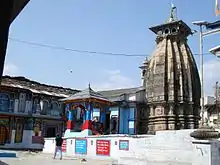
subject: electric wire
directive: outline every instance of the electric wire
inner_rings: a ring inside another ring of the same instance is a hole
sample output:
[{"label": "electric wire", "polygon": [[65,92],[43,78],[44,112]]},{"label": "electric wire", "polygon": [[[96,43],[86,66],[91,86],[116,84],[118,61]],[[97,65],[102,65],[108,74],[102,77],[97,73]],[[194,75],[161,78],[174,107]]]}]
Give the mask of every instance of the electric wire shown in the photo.
[{"label": "electric wire", "polygon": [[[118,53],[106,52],[92,51],[76,49],[69,48],[57,46],[50,45],[39,43],[27,41],[23,40],[10,37],[9,36],[9,40],[16,42],[22,43],[24,44],[36,46],[41,47],[47,48],[60,50],[67,51],[82,53],[93,54],[99,55],[112,56],[116,56],[133,57],[149,57],[152,55],[148,54],[134,54]],[[203,55],[209,55],[212,53],[203,53]],[[195,53],[192,55],[200,55],[199,53]]]}]

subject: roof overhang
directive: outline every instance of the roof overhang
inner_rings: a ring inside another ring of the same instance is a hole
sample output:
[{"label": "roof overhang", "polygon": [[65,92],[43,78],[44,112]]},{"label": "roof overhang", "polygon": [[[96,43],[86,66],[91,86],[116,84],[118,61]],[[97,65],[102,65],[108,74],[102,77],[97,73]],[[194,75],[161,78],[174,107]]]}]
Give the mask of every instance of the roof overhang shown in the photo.
[{"label": "roof overhang", "polygon": [[11,11],[10,23],[12,23],[14,20],[19,14],[27,4],[30,0],[11,0],[13,1],[13,5]]},{"label": "roof overhang", "polygon": [[220,45],[217,46],[209,50],[209,52],[213,54],[218,57],[220,57]]},{"label": "roof overhang", "polygon": [[162,24],[152,27],[148,28],[156,34],[159,32],[157,31],[162,31],[163,30],[165,26],[169,26],[167,27],[174,25],[178,25],[186,30],[186,32],[189,32],[187,33],[192,34],[191,28],[185,23],[181,20],[177,20],[177,21],[170,22],[168,23]]},{"label": "roof overhang", "polygon": [[64,104],[73,103],[88,102],[100,103],[101,104],[111,105],[113,102],[109,100],[105,99],[101,99],[93,97],[89,97],[91,98],[81,98],[69,100],[65,99],[60,99],[59,101],[65,102],[64,103]]},{"label": "roof overhang", "polygon": [[220,21],[215,21],[217,22],[210,23],[207,25],[206,26],[207,29],[215,29],[220,28]]}]

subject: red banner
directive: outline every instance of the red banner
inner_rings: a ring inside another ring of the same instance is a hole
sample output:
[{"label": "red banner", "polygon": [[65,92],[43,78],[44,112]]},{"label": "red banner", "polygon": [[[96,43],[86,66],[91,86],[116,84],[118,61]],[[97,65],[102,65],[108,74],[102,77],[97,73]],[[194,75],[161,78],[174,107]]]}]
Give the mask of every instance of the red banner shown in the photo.
[{"label": "red banner", "polygon": [[66,140],[63,140],[62,147],[61,145],[62,152],[66,152]]},{"label": "red banner", "polygon": [[110,140],[96,140],[96,154],[99,155],[110,156]]}]

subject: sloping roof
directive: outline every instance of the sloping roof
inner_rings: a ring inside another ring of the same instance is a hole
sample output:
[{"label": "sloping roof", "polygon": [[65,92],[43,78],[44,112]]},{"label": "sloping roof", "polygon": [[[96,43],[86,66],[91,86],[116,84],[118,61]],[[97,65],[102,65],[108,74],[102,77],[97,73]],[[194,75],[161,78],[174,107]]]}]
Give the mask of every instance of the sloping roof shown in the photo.
[{"label": "sloping roof", "polygon": [[120,96],[124,94],[133,94],[141,90],[143,90],[143,88],[141,87],[138,87],[134,88],[129,88],[119,89],[111,90],[103,91],[99,91],[99,93],[108,98],[109,97]]},{"label": "sloping roof", "polygon": [[215,54],[219,52],[220,52],[220,45],[219,45],[215,47],[210,49],[209,52],[213,53],[211,54]]},{"label": "sloping roof", "polygon": [[217,22],[209,23],[206,27],[206,28],[211,29],[213,29],[220,28],[220,21],[215,21]]},{"label": "sloping roof", "polygon": [[80,92],[76,93],[71,96],[67,98],[61,99],[61,101],[69,101],[73,100],[86,99],[92,98],[105,101],[110,102],[108,99],[98,92],[96,92],[90,88],[90,85],[88,88]]},{"label": "sloping roof", "polygon": [[45,95],[54,96],[62,98],[68,97],[74,94],[80,91],[78,90],[71,89],[69,88],[65,88],[57,86],[50,85],[44,84],[31,80],[28,79],[24,77],[17,77],[3,76],[2,78],[1,85],[4,86],[9,87],[22,89],[31,91],[32,93]]}]

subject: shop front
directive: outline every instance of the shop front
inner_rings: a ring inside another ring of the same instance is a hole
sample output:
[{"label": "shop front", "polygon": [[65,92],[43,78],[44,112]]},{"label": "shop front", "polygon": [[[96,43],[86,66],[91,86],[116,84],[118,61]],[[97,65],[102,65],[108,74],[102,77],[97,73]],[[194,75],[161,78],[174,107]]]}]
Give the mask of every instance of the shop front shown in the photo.
[{"label": "shop front", "polygon": [[10,137],[11,133],[10,124],[10,118],[6,116],[0,116],[0,145],[3,145],[7,143],[10,143]]},{"label": "shop front", "polygon": [[62,134],[62,127],[63,123],[62,120],[42,120],[42,136],[45,137],[55,137],[57,133]]}]

